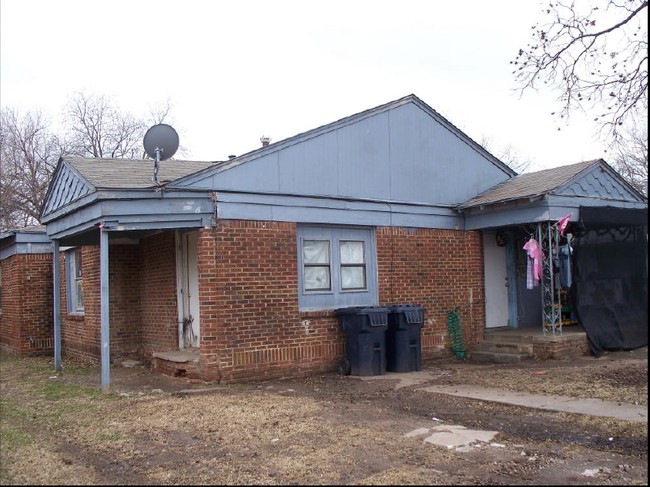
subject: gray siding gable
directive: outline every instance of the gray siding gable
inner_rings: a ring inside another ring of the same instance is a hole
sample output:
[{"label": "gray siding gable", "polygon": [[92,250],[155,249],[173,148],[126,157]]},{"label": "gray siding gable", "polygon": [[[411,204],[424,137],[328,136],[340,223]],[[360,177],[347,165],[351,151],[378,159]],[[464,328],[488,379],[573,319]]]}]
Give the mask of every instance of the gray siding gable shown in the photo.
[{"label": "gray siding gable", "polygon": [[647,208],[647,198],[630,185],[610,166],[602,158],[521,175],[507,181],[458,207],[465,216],[465,228],[469,230],[557,220],[571,213],[573,222],[580,219],[580,207],[606,207],[637,210]]},{"label": "gray siding gable", "polygon": [[624,201],[640,201],[641,199],[636,191],[603,161],[598,161],[598,163],[591,166],[566,184],[558,188],[554,193],[555,195],[598,198],[605,200]]},{"label": "gray siding gable", "polygon": [[173,182],[170,186],[176,188],[251,192],[397,202],[447,206],[457,204],[514,175],[514,171],[490,154],[416,97],[409,96],[265,147]]},{"label": "gray siding gable", "polygon": [[101,199],[116,199],[153,198],[172,181],[207,167],[212,167],[216,163],[200,161],[163,160],[159,164],[158,180],[160,184],[157,188],[152,179],[153,173],[153,160],[107,159],[95,158],[71,157],[60,159],[45,197],[41,215],[42,222],[48,222],[55,214],[66,213]]},{"label": "gray siding gable", "polygon": [[637,191],[628,183],[610,166],[602,159],[598,159],[520,175],[499,184],[484,193],[472,198],[459,206],[460,211],[476,207],[484,207],[517,201],[532,201],[552,195],[573,197],[596,198],[605,200],[624,201],[639,203],[647,202],[646,198]]},{"label": "gray siding gable", "polygon": [[95,191],[95,189],[82,175],[63,160],[60,160],[52,180],[48,188],[41,213],[43,217],[57,209],[65,206],[86,196]]}]

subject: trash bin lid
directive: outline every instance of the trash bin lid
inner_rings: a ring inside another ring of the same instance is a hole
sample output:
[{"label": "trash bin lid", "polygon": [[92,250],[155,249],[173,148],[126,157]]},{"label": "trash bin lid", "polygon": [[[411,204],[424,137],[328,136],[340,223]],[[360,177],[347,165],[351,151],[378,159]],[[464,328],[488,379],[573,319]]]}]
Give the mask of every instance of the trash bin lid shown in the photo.
[{"label": "trash bin lid", "polygon": [[408,324],[412,324],[423,323],[424,317],[424,309],[422,306],[410,304],[401,304],[389,306],[390,311],[394,313],[400,313],[404,314],[405,319]]},{"label": "trash bin lid", "polygon": [[420,309],[416,310],[412,310],[404,311],[404,315],[408,324],[410,324],[423,323],[423,315],[424,317],[423,309]]},{"label": "trash bin lid", "polygon": [[388,326],[388,317],[389,309],[381,307],[366,307],[361,309],[357,312],[361,315],[366,315],[368,319],[371,326]]},{"label": "trash bin lid", "polygon": [[350,306],[352,307],[340,308],[336,309],[335,312],[338,315],[342,315],[357,314],[361,309],[365,309],[365,307],[359,306]]}]

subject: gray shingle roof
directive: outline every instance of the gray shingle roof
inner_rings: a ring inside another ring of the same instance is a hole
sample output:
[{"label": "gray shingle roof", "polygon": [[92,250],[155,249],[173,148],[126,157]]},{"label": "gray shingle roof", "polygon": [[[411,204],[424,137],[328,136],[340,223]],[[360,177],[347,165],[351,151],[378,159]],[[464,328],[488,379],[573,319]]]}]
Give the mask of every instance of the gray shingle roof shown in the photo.
[{"label": "gray shingle roof", "polygon": [[[99,158],[67,157],[63,159],[96,189],[140,189],[150,188],[155,186],[152,180],[154,167],[154,160],[103,159]],[[160,161],[157,179],[160,184],[165,184],[180,178],[214,165],[214,162],[171,160]]]},{"label": "gray shingle roof", "polygon": [[582,172],[595,164],[601,163],[602,159],[597,159],[535,172],[522,174],[504,181],[496,186],[458,206],[459,209],[491,204],[525,198],[531,198],[541,196],[552,192],[565,184]]}]

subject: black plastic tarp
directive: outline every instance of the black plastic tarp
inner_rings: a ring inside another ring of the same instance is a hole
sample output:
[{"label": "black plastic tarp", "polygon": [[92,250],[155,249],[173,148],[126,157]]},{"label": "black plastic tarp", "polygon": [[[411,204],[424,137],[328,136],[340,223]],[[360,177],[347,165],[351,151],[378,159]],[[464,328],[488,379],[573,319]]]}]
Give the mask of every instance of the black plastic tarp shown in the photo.
[{"label": "black plastic tarp", "polygon": [[618,226],[625,225],[638,226],[647,225],[648,218],[647,209],[621,208],[608,206],[598,207],[588,207],[580,206],[580,221],[584,224],[590,226]]},{"label": "black plastic tarp", "polygon": [[580,207],[580,223],[577,227],[573,242],[573,255],[574,279],[572,287],[572,294],[579,323],[585,329],[593,355],[600,356],[605,350],[631,350],[648,344],[647,273],[647,210],[635,210],[612,208],[586,208]]}]

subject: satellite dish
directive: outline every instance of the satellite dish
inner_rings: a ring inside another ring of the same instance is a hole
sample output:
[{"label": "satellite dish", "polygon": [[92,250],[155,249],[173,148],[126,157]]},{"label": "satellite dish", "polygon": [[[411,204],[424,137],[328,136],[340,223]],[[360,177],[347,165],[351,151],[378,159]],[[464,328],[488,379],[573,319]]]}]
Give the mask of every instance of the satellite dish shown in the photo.
[{"label": "satellite dish", "polygon": [[166,124],[157,124],[148,129],[144,137],[143,143],[146,153],[151,157],[159,160],[165,160],[173,157],[179,146],[179,137],[174,128]]},{"label": "satellite dish", "polygon": [[152,179],[158,185],[157,175],[159,162],[170,158],[175,154],[179,146],[179,137],[174,128],[166,124],[157,124],[148,129],[144,137],[143,143],[145,151],[149,157],[154,158],[154,175]]}]

